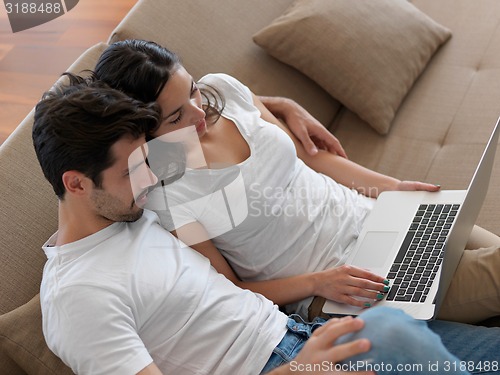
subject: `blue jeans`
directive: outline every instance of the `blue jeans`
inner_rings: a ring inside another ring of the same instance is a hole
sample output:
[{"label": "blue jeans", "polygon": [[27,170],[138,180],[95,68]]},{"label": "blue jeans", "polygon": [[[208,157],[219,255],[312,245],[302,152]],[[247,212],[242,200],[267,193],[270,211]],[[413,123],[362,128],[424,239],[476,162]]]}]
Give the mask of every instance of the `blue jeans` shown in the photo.
[{"label": "blue jeans", "polygon": [[[359,316],[365,321],[365,327],[359,332],[346,335],[337,340],[338,345],[361,337],[368,338],[372,344],[369,352],[352,357],[341,363],[343,370],[371,370],[379,374],[419,374],[426,375],[479,373],[484,374],[500,374],[500,328],[489,328],[442,321],[425,322],[415,320],[401,311],[384,307],[371,308]],[[293,360],[316,328],[324,324],[325,320],[318,318],[311,323],[305,323],[299,316],[291,315],[288,322],[288,332],[274,351],[262,372],[264,374],[281,365],[290,362],[293,366]],[[334,364],[324,364],[329,370]]]}]

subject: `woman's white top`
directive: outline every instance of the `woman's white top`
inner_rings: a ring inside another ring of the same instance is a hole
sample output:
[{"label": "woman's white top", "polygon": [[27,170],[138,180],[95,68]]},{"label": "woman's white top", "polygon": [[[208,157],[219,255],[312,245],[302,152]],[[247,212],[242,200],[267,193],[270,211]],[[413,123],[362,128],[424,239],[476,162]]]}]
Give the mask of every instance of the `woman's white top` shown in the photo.
[{"label": "woman's white top", "polygon": [[[373,205],[373,200],[339,184],[329,177],[315,171],[303,163],[297,156],[294,144],[288,135],[276,125],[264,121],[259,110],[254,106],[251,91],[233,77],[223,74],[210,74],[199,81],[217,88],[225,99],[225,105],[222,116],[230,120],[235,124],[250,148],[250,156],[240,164],[213,169],[188,169],[182,178],[173,183],[155,191],[149,197],[149,208],[157,212],[163,225],[171,231],[192,222],[200,222],[205,228],[208,236],[228,261],[240,278],[247,281],[268,280],[322,270],[342,264],[345,260],[351,247],[359,234],[363,221]],[[311,299],[306,299],[296,306],[290,306],[289,312],[298,312],[304,314]],[[189,239],[181,238],[190,245]]]}]

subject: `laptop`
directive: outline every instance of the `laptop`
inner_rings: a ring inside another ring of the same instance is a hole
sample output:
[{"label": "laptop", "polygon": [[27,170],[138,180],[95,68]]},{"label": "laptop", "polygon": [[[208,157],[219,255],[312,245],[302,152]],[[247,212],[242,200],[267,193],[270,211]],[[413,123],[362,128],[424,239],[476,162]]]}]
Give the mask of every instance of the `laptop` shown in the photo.
[{"label": "laptop", "polygon": [[[452,190],[436,192],[410,191],[405,192],[397,191],[384,192],[380,194],[372,211],[368,216],[356,243],[346,262],[348,264],[367,269],[376,274],[383,275],[390,281],[390,289],[381,301],[375,302],[374,306],[386,306],[401,309],[418,320],[431,320],[435,318],[460,260],[487,193],[500,132],[499,117],[467,190]],[[334,315],[359,315],[364,309],[327,300],[323,308],[324,313]]]}]

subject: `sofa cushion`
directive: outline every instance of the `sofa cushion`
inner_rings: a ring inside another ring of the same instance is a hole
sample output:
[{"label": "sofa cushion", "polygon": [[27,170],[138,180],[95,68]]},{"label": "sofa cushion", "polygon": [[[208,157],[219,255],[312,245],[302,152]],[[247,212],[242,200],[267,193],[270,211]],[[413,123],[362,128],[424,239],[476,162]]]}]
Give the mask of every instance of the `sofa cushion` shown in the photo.
[{"label": "sofa cushion", "polygon": [[379,134],[385,134],[389,131],[392,120],[401,102],[440,45],[450,38],[451,32],[436,22],[405,0],[335,0],[297,0],[285,13],[254,35],[253,40],[271,55],[301,71],[315,81],[334,97],[372,126]]},{"label": "sofa cushion", "polygon": [[42,320],[39,294],[37,295],[26,304],[6,314],[0,316],[0,350],[2,357],[10,367],[9,374],[20,374],[57,375],[73,374],[70,368],[65,365],[58,357],[53,354],[47,346],[42,331]]},{"label": "sofa cushion", "polygon": [[[500,112],[500,51],[497,46],[500,42],[500,32],[498,15],[500,4],[497,0],[485,0],[478,3],[467,0],[413,0],[412,4],[441,24],[454,31],[453,37],[433,56],[422,75],[416,81],[400,106],[392,123],[389,136],[381,136],[357,116],[344,108],[331,125],[351,160],[382,173],[402,179],[414,179],[440,184],[443,189],[466,189],[469,183]],[[500,235],[500,203],[498,186],[500,186],[500,152],[497,152],[495,165],[487,196],[476,224]]]}]

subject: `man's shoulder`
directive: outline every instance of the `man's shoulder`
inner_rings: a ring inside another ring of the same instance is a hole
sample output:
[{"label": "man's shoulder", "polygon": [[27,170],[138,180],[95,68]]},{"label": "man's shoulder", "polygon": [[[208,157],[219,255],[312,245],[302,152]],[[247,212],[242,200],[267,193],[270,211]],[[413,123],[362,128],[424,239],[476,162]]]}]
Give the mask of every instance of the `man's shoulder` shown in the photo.
[{"label": "man's shoulder", "polygon": [[162,226],[158,214],[153,211],[148,209],[144,209],[143,216],[138,220],[139,230],[145,230],[153,232],[158,236],[163,237],[174,243],[178,240],[167,230]]}]

